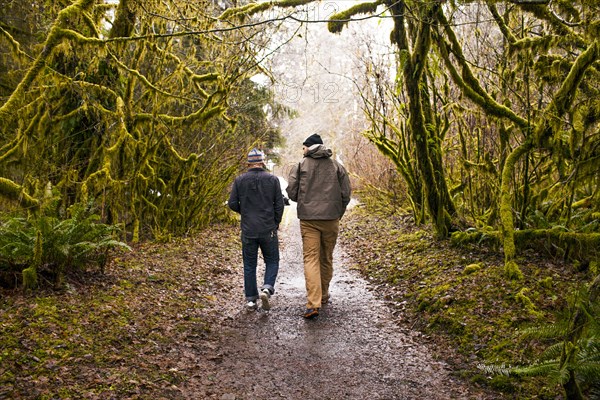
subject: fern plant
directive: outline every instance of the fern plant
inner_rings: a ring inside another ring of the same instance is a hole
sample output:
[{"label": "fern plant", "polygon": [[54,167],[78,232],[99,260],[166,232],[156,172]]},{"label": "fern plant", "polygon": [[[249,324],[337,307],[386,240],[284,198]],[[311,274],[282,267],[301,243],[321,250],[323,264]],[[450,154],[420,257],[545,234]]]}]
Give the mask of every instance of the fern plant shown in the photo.
[{"label": "fern plant", "polygon": [[479,368],[490,374],[500,374],[508,376],[542,376],[547,378],[553,383],[561,385],[568,400],[580,400],[585,399],[584,393],[600,393],[600,306],[599,302],[600,284],[600,274],[588,288],[581,289],[574,294],[569,302],[569,306],[556,323],[529,328],[522,331],[523,337],[537,339],[551,339],[555,342],[544,350],[535,362],[529,365],[512,367],[493,365],[483,365]]},{"label": "fern plant", "polygon": [[94,213],[90,205],[76,204],[69,209],[70,218],[62,219],[52,216],[42,216],[29,220],[22,218],[11,218],[3,222],[0,226],[0,271],[7,273],[22,273],[24,287],[35,287],[37,283],[37,272],[41,270],[54,276],[59,283],[66,272],[85,268],[91,265],[97,265],[103,273],[110,249],[118,248],[130,249],[128,245],[115,239],[117,227],[100,223],[100,217]]}]

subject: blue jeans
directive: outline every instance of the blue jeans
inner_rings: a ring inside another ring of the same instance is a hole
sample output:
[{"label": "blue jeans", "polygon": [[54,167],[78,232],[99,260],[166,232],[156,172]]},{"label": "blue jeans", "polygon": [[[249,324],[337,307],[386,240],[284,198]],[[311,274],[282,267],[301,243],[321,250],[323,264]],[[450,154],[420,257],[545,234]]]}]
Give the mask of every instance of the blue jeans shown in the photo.
[{"label": "blue jeans", "polygon": [[272,295],[275,292],[274,287],[278,272],[279,266],[279,251],[277,229],[260,237],[254,238],[248,238],[242,233],[241,239],[242,243],[242,250],[244,269],[244,290],[247,301],[253,301],[258,299],[257,276],[258,249],[260,248],[262,254],[265,262],[264,284],[261,286],[261,290],[267,288]]}]

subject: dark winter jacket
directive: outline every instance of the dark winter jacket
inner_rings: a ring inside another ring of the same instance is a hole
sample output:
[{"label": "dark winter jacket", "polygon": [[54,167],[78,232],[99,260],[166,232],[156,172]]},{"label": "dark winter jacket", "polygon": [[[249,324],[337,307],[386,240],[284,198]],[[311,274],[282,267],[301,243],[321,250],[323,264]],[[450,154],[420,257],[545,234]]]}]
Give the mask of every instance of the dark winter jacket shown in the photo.
[{"label": "dark winter jacket", "polygon": [[232,210],[241,214],[241,229],[243,234],[247,237],[254,238],[259,237],[272,231],[277,229],[281,221],[284,208],[283,196],[281,190],[279,179],[261,168],[252,168],[235,179],[229,198],[228,205]]},{"label": "dark winter jacket", "polygon": [[291,200],[297,202],[297,215],[300,220],[334,220],[342,217],[350,200],[351,190],[348,174],[343,166],[331,158],[333,152],[322,145],[313,145],[308,151],[297,167],[290,172],[288,180],[287,194]]}]

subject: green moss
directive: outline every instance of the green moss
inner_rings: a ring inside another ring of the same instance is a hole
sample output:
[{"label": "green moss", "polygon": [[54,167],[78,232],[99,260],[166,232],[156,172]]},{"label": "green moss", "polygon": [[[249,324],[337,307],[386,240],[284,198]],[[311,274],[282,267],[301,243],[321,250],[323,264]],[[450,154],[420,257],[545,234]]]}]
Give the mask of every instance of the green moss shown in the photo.
[{"label": "green moss", "polygon": [[467,328],[466,324],[460,320],[455,317],[443,314],[439,314],[431,322],[430,326],[435,326],[443,329],[449,333],[456,336],[462,336],[466,332]]},{"label": "green moss", "polygon": [[417,310],[421,312],[421,311],[425,311],[428,310],[431,304],[430,300],[425,298],[420,300],[417,306]]},{"label": "green moss", "polygon": [[540,286],[547,289],[552,289],[553,285],[553,278],[549,276],[539,281]]},{"label": "green moss", "polygon": [[38,279],[37,272],[36,268],[32,266],[27,268],[22,271],[23,285],[24,289],[33,289],[37,287],[38,283]]},{"label": "green moss", "polygon": [[512,378],[502,375],[495,375],[488,382],[489,386],[497,390],[501,391],[505,393],[514,393],[517,391]]},{"label": "green moss", "polygon": [[218,17],[219,19],[224,20],[234,17],[244,17],[253,15],[260,12],[266,11],[275,7],[283,7],[281,8],[300,6],[311,2],[315,0],[280,0],[278,1],[272,1],[256,3],[257,2],[250,3],[246,5],[238,7],[233,7],[228,9]]},{"label": "green moss", "polygon": [[481,264],[475,263],[474,264],[470,264],[466,266],[463,270],[463,275],[468,275],[478,271],[482,268]]},{"label": "green moss", "polygon": [[329,32],[334,33],[340,33],[343,29],[348,23],[352,16],[362,14],[371,14],[376,12],[378,5],[382,2],[378,1],[373,2],[367,2],[358,4],[353,6],[346,10],[332,15],[328,23],[328,28]]},{"label": "green moss", "polygon": [[514,223],[513,219],[511,186],[512,178],[517,161],[527,154],[532,146],[529,142],[525,142],[510,153],[505,162],[502,172],[500,208],[500,215],[502,226],[503,243],[506,267],[505,268],[506,272],[509,279],[522,279],[522,274],[518,267],[513,260],[516,254],[514,235]]},{"label": "green moss", "polygon": [[515,261],[508,261],[505,265],[504,272],[507,278],[511,280],[522,280],[524,277],[522,272],[519,267]]},{"label": "green moss", "polygon": [[528,312],[531,315],[537,318],[543,317],[543,314],[536,310],[535,306],[532,301],[527,295],[529,288],[523,288],[516,294],[515,298]]},{"label": "green moss", "polygon": [[8,199],[12,200],[17,201],[24,207],[31,208],[35,208],[39,207],[39,201],[28,194],[23,187],[8,179],[0,177],[0,195]]}]

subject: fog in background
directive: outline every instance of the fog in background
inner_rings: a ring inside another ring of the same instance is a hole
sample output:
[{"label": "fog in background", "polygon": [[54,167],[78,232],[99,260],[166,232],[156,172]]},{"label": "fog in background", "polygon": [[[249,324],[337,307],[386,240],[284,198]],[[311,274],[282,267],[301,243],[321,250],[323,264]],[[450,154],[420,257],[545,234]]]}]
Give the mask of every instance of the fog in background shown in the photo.
[{"label": "fog in background", "polygon": [[[388,19],[374,18],[349,23],[341,34],[332,34],[327,29],[327,20],[332,14],[350,7],[355,3],[351,1],[317,3],[292,14],[299,19],[313,21],[304,24],[288,19],[283,26],[272,38],[271,49],[272,53],[264,62],[265,67],[272,72],[272,79],[264,82],[274,91],[277,101],[295,111],[295,117],[276,121],[286,141],[284,147],[276,150],[281,154],[281,162],[274,172],[281,175],[283,171],[276,170],[295,163],[302,157],[302,142],[312,133],[319,133],[327,146],[333,150],[336,158],[343,162],[345,158],[355,156],[352,146],[356,139],[367,126],[362,111],[363,104],[360,98],[360,89],[366,85],[365,62],[372,57],[386,57],[391,67],[393,60],[392,51],[389,46],[389,34],[392,22]],[[283,15],[288,15],[293,11],[283,10]]]}]

